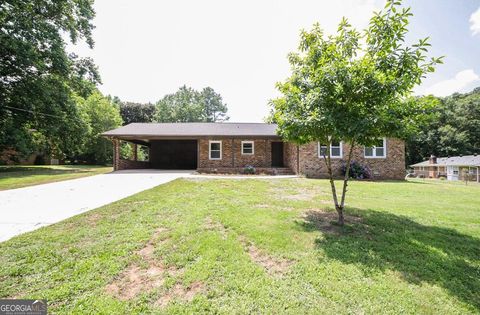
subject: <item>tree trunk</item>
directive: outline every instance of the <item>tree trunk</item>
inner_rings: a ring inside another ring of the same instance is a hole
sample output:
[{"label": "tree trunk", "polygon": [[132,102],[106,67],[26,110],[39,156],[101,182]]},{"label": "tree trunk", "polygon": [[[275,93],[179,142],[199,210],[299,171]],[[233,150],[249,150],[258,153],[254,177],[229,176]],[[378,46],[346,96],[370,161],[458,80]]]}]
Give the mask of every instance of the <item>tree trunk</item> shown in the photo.
[{"label": "tree trunk", "polygon": [[344,226],[344,216],[343,207],[339,207],[335,210],[337,210],[338,216],[338,223],[340,226]]},{"label": "tree trunk", "polygon": [[340,204],[339,205],[338,198],[336,188],[333,176],[333,173],[331,165],[330,148],[331,142],[327,143],[326,155],[323,156],[326,164],[330,182],[334,204],[338,215],[338,224],[343,227],[344,223],[344,211],[345,199],[347,190],[351,160],[353,154],[353,150],[355,142],[352,140],[348,154],[347,159],[345,176],[344,176],[342,192]]},{"label": "tree trunk", "polygon": [[[338,200],[336,188],[333,176],[333,173],[331,165],[330,148],[331,142],[326,143],[326,155],[323,156],[327,167],[327,171],[329,176],[330,186],[331,184],[332,195],[335,207],[336,210],[339,215],[339,219],[338,223],[341,225],[345,224],[344,223],[343,216],[343,209],[340,209],[340,207],[338,203]],[[321,147],[321,142],[320,145]]]},{"label": "tree trunk", "polygon": [[355,143],[353,140],[350,144],[350,149],[347,158],[346,169],[343,186],[341,201],[341,205],[339,205],[343,208],[344,206],[345,198],[347,190],[348,182],[349,178],[349,174],[352,156]]},{"label": "tree trunk", "polygon": [[352,139],[352,141],[350,144],[350,149],[347,158],[346,168],[345,173],[342,192],[340,205],[338,206],[337,211],[339,216],[339,220],[338,222],[340,226],[344,226],[344,216],[345,200],[346,196],[349,177],[350,166],[353,153],[353,150],[355,143]]}]

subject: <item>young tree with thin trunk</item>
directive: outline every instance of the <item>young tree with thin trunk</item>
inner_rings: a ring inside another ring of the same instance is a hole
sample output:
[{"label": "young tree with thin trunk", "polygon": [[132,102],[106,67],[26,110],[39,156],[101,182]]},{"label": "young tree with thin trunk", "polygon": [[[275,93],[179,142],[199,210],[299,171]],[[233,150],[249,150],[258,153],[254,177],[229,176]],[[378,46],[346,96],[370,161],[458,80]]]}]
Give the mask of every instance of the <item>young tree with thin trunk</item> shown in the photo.
[{"label": "young tree with thin trunk", "polygon": [[[382,137],[401,137],[422,111],[425,103],[412,101],[411,92],[414,86],[421,83],[422,78],[429,72],[433,72],[436,65],[442,62],[442,58],[427,58],[428,39],[420,39],[417,44],[409,45],[405,42],[408,20],[412,15],[409,8],[403,8],[400,1],[389,1],[383,11],[374,14],[367,29],[361,33],[352,27],[345,18],[340,22],[336,35],[326,36],[317,23],[311,31],[302,31],[298,53],[290,53],[289,58],[293,73],[286,81],[276,84],[283,97],[272,100],[273,118],[278,124],[280,135],[287,140],[302,144],[315,141],[326,147],[323,154],[328,174],[339,225],[344,225],[344,207],[354,146],[372,146]],[[333,141],[341,141],[350,145],[346,157],[346,171],[343,180],[343,186],[339,195],[334,179],[330,150]]]}]

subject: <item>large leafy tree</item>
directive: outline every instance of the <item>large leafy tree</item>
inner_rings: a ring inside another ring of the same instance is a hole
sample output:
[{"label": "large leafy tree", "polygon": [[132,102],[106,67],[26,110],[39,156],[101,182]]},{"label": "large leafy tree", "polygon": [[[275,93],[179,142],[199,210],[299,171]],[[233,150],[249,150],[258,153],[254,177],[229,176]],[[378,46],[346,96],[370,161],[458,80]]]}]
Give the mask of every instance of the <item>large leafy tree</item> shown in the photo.
[{"label": "large leafy tree", "polygon": [[[344,211],[350,166],[354,145],[373,146],[381,136],[403,136],[406,127],[421,111],[420,102],[409,101],[408,98],[414,86],[420,83],[426,73],[434,71],[434,66],[442,60],[435,58],[427,60],[428,39],[422,39],[412,46],[405,44],[405,37],[407,33],[408,18],[412,15],[409,8],[402,8],[400,1],[389,1],[383,11],[374,14],[367,29],[362,33],[358,32],[344,18],[340,23],[336,35],[326,36],[317,23],[311,31],[302,31],[299,52],[290,54],[289,59],[292,69],[292,74],[286,81],[276,84],[283,96],[272,101],[275,120],[279,126],[279,132],[282,137],[300,144],[315,141],[325,144],[327,149],[324,157],[330,180],[333,200],[340,225],[344,225]],[[330,157],[330,144],[339,140],[349,143],[350,147],[346,155],[346,172],[341,193],[338,194],[332,171],[332,165]]]},{"label": "large leafy tree", "polygon": [[118,106],[110,99],[102,95],[99,91],[95,91],[90,96],[85,99],[78,97],[77,100],[82,115],[87,122],[88,128],[88,133],[85,138],[84,146],[78,158],[94,164],[106,164],[112,160],[112,143],[108,140],[101,136],[101,133],[118,127],[122,124],[122,120]]},{"label": "large leafy tree", "polygon": [[93,45],[91,21],[94,17],[93,0],[80,1],[72,0],[49,1],[45,0],[26,0],[22,1],[4,0],[0,4],[0,151],[7,147],[18,149],[26,149],[25,142],[33,133],[41,133],[49,144],[63,151],[74,151],[79,144],[79,134],[75,133],[82,121],[74,101],[74,95],[79,94],[85,97],[93,91],[95,85],[100,80],[96,68],[91,59],[81,58],[73,54],[68,54],[65,49],[66,43],[64,38],[69,38],[70,42],[75,43],[79,40],[84,40],[91,48]]},{"label": "large leafy tree", "polygon": [[227,107],[222,101],[222,97],[211,88],[209,87],[205,88],[200,92],[186,86],[182,86],[176,93],[167,95],[156,103],[156,112],[155,121],[160,122],[215,122],[228,120],[230,118],[226,115]]},{"label": "large leafy tree", "polygon": [[480,87],[471,92],[463,94],[457,93],[445,98],[436,98],[432,96],[426,97],[422,97],[422,99],[429,98],[435,99],[438,105],[430,109],[424,121],[418,125],[418,131],[410,136],[407,141],[407,164],[413,164],[427,158],[432,154],[439,156],[466,155],[471,154],[480,153]]},{"label": "large leafy tree", "polygon": [[144,123],[153,122],[155,115],[155,109],[156,111],[155,105],[150,103],[146,104],[137,103],[131,102],[120,102],[120,111],[123,121],[125,125],[132,123]]},{"label": "large leafy tree", "polygon": [[228,120],[230,118],[226,114],[228,109],[226,104],[224,104],[222,98],[220,94],[215,92],[213,88],[207,87],[201,91],[200,96],[200,102],[202,109],[203,119],[208,122],[219,122]]}]

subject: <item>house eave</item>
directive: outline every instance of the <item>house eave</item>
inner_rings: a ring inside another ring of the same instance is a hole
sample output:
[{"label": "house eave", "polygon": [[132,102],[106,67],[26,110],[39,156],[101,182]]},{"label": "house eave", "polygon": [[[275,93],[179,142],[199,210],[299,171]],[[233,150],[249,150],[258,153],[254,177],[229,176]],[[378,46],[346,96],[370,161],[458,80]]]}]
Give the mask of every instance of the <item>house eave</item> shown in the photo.
[{"label": "house eave", "polygon": [[111,134],[105,133],[100,135],[107,138],[125,140],[143,139],[146,140],[166,140],[170,139],[174,140],[189,139],[197,139],[220,138],[218,139],[225,138],[231,139],[234,138],[239,138],[246,139],[244,138],[259,139],[276,139],[280,140],[282,138],[277,135],[254,135],[250,134],[240,135],[204,135],[161,135],[129,134]]}]

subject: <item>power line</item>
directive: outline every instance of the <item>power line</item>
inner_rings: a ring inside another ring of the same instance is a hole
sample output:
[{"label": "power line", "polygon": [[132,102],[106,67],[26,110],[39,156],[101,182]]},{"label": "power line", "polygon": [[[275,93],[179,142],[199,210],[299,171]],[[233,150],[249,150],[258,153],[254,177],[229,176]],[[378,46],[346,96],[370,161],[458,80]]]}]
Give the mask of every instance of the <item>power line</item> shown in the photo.
[{"label": "power line", "polygon": [[31,110],[23,109],[9,106],[5,105],[3,106],[5,107],[13,110],[17,110],[25,112],[29,112],[29,113],[41,115],[48,116],[52,117],[57,118],[63,119],[64,117],[59,116],[45,113],[39,112],[35,112]]}]

